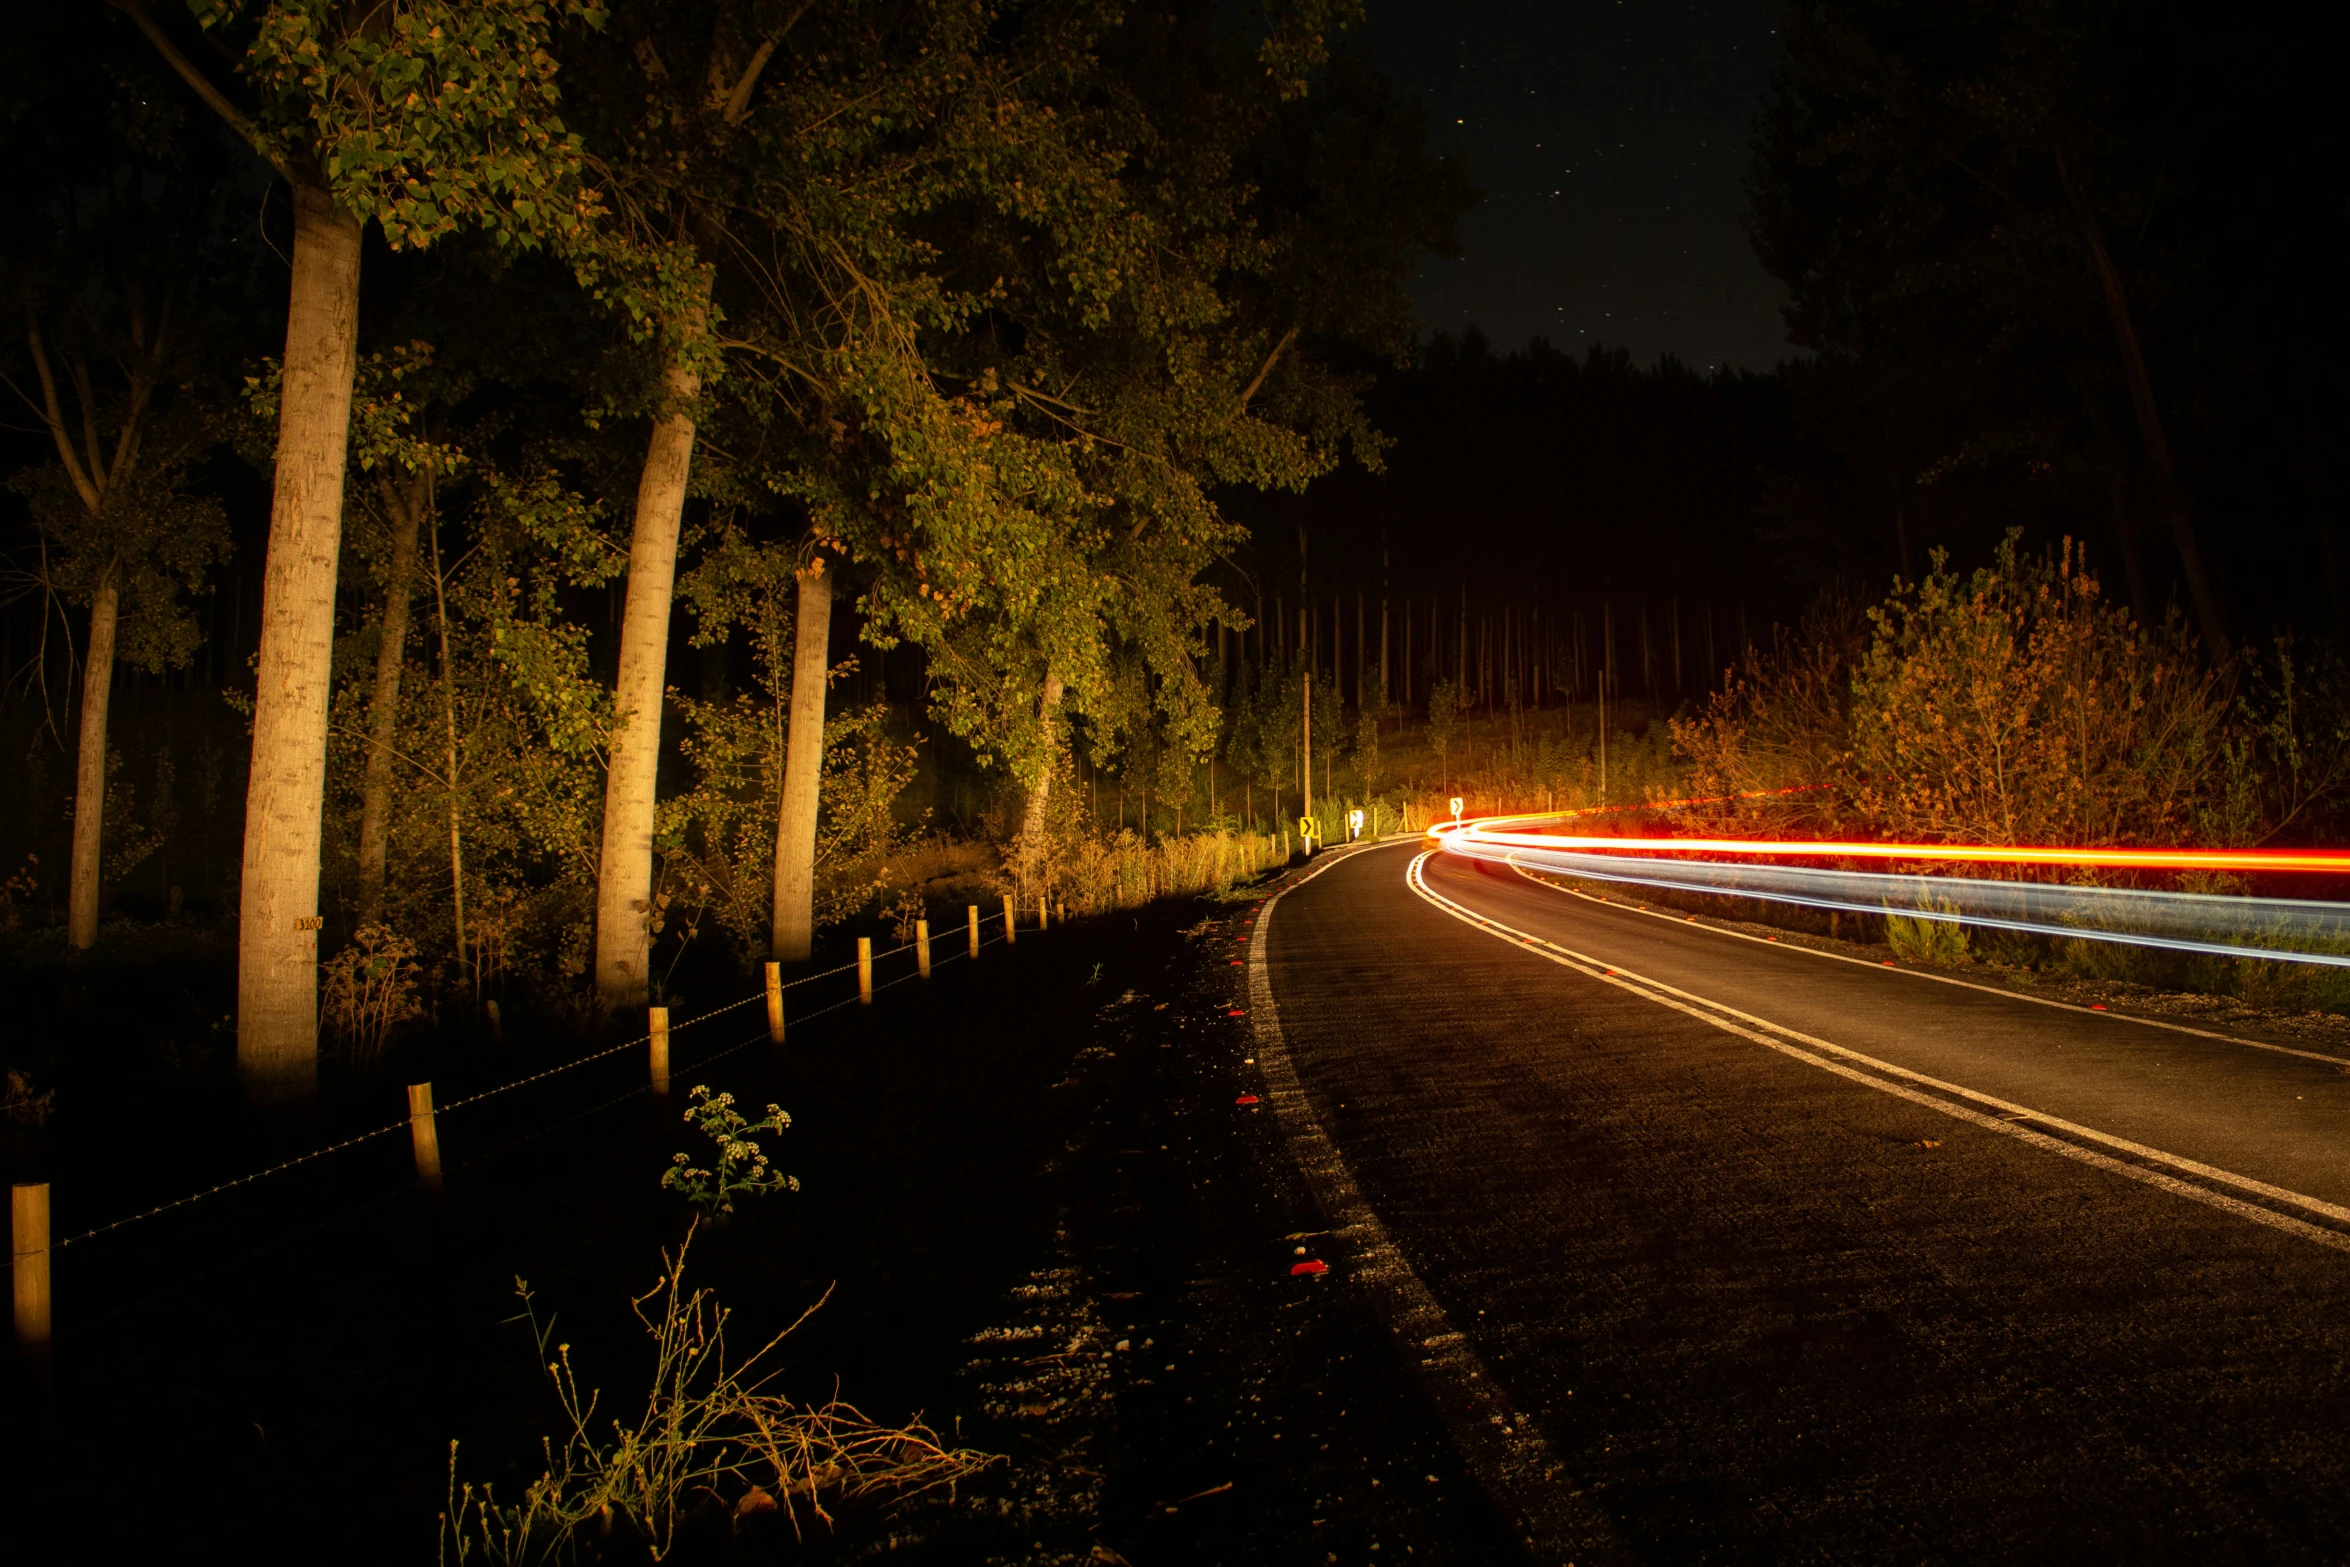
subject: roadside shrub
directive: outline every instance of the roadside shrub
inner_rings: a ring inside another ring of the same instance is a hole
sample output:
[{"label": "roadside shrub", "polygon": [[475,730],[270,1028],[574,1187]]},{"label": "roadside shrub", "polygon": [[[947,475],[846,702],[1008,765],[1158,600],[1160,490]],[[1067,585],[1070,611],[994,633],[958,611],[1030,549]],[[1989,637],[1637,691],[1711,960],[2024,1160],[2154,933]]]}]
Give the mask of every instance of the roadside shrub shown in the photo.
[{"label": "roadside shrub", "polygon": [[1899,958],[1910,962],[1939,966],[1958,966],[1967,963],[1970,957],[1969,932],[1956,921],[1913,915],[1887,914],[1884,921],[1887,944]]},{"label": "roadside shrub", "polygon": [[1689,768],[1688,793],[1708,797],[1803,788],[1807,793],[1709,806],[1697,819],[1713,824],[1933,842],[2068,845],[2256,844],[2290,827],[2305,832],[2350,779],[2350,681],[2337,659],[2308,655],[2287,640],[2216,665],[2203,655],[2176,614],[2149,628],[2106,598],[2070,540],[2052,555],[2027,555],[2011,533],[1988,566],[1962,577],[1938,551],[1926,575],[1865,612],[1838,598],[1822,600],[1799,628],[1756,657],[1697,716],[1672,721],[1674,751]]},{"label": "roadside shrub", "polygon": [[1827,826],[1839,811],[1833,792],[1770,799],[1779,791],[1837,783],[1849,776],[1853,747],[1854,671],[1869,643],[1866,614],[1849,599],[1834,594],[1817,601],[1795,629],[1780,629],[1770,649],[1753,649],[1743,670],[1735,672],[1697,715],[1669,720],[1672,750],[1689,768],[1680,784],[1683,797],[1722,799],[1725,803],[1696,811],[1696,819],[1718,826],[1756,826],[1765,818],[1791,829],[1806,825]]},{"label": "roadside shrub", "polygon": [[414,946],[385,925],[365,924],[355,932],[352,942],[322,966],[322,1009],[327,1026],[348,1051],[362,1055],[376,1054],[398,1026],[423,1014],[417,991],[420,971]]},{"label": "roadside shrub", "polygon": [[[725,703],[705,703],[675,695],[688,724],[680,747],[696,768],[696,787],[660,806],[660,837],[666,859],[699,890],[713,918],[733,934],[744,953],[765,954],[772,920],[777,817],[782,795],[786,690],[755,700],[745,694]],[[898,884],[893,863],[914,848],[920,825],[899,822],[893,808],[915,771],[916,748],[894,737],[888,709],[873,705],[826,719],[815,868],[814,915],[819,926],[836,923],[865,908]]]},{"label": "roadside shrub", "polygon": [[2175,613],[2157,628],[2140,627],[2123,607],[2108,604],[2069,540],[2056,558],[2026,556],[2011,533],[1989,566],[1962,580],[1938,551],[1924,580],[1903,585],[1869,614],[1870,642],[1852,676],[1852,809],[1859,819],[1884,836],[1923,841],[2071,844],[2174,844],[2195,838],[2229,793],[2228,696],[2222,676],[2203,661]]}]

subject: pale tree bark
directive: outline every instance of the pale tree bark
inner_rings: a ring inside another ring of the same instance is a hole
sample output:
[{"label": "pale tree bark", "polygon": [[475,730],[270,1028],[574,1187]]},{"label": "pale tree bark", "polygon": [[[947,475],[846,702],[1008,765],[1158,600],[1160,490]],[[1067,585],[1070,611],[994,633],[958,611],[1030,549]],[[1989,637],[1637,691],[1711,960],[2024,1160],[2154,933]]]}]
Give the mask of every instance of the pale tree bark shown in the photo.
[{"label": "pale tree bark", "polygon": [[638,490],[623,612],[598,880],[595,977],[598,995],[612,1009],[642,1005],[648,999],[654,822],[665,669],[680,524],[697,428],[693,409],[701,378],[681,362],[673,362],[664,373],[665,408],[653,426]]},{"label": "pale tree bark", "polygon": [[1045,758],[1038,777],[1027,792],[1018,854],[1021,880],[1032,887],[1039,884],[1045,851],[1046,818],[1058,756],[1057,710],[1064,696],[1065,684],[1058,674],[1048,670],[1043,682],[1039,706],[1039,717]]},{"label": "pale tree bark", "polygon": [[[91,524],[103,522],[111,496],[129,475],[137,456],[163,350],[168,308],[148,331],[143,309],[133,300],[133,335],[142,358],[135,364],[110,458],[100,434],[98,410],[85,362],[70,358],[66,371],[78,394],[82,445],[79,452],[36,314],[28,305],[25,338],[41,392],[41,402],[30,405],[48,430],[67,477]],[[69,877],[69,945],[84,951],[95,942],[102,872],[102,829],[110,698],[120,606],[119,561],[111,561],[93,593],[77,759],[77,802]]]},{"label": "pale tree bark", "polygon": [[169,67],[291,186],[294,230],[270,529],[267,547],[241,882],[238,997],[238,1063],[249,1093],[258,1098],[300,1097],[316,1085],[318,890],[337,564],[356,353],[362,226],[338,208],[314,164],[275,153],[240,111],[185,57],[139,0],[112,0],[149,40]]},{"label": "pale tree bark", "polygon": [[468,938],[465,911],[462,849],[460,751],[454,696],[454,671],[446,606],[446,576],[442,560],[436,521],[431,533],[433,578],[439,648],[440,682],[445,724],[444,778],[447,827],[450,856],[454,945],[461,969],[471,967],[476,1003],[480,1001],[480,966],[477,953],[470,963],[467,957]]},{"label": "pale tree bark", "polygon": [[356,353],[361,249],[361,226],[316,185],[293,185],[294,237],[270,531],[267,549],[241,884],[239,963],[238,1061],[248,1088],[263,1098],[305,1094],[315,1083],[317,1038],[318,898],[337,564]]},{"label": "pale tree bark", "polygon": [[771,920],[771,955],[779,962],[804,962],[812,955],[814,867],[823,759],[833,581],[820,557],[798,576],[791,693],[778,820]]},{"label": "pale tree bark", "polygon": [[359,917],[365,924],[382,920],[388,841],[391,776],[420,522],[429,500],[429,476],[421,471],[410,475],[405,488],[386,475],[379,478],[380,495],[392,524],[392,549],[371,698],[369,748],[363,772],[358,850]]},{"label": "pale tree bark", "polygon": [[68,937],[70,947],[84,951],[94,945],[98,925],[109,708],[119,606],[119,587],[111,570],[93,594],[85,664],[77,759],[77,786],[70,870]]}]

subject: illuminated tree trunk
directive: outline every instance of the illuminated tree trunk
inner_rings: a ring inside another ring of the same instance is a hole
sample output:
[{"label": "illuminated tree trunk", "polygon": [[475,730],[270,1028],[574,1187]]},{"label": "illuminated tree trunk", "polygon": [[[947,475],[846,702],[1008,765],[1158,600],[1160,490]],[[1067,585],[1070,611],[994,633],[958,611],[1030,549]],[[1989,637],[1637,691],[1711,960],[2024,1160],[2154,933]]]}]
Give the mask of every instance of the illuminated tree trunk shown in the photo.
[{"label": "illuminated tree trunk", "polygon": [[[1045,852],[1046,817],[1058,756],[1055,718],[1066,688],[1061,677],[1048,669],[1043,682],[1039,708],[1044,758],[1037,780],[1029,787],[1025,803],[1019,855],[1021,881],[1032,886],[1039,886]],[[1144,795],[1147,813],[1147,783]]]},{"label": "illuminated tree trunk", "polygon": [[461,970],[471,966],[476,1003],[480,1000],[480,969],[478,953],[468,965],[462,853],[460,751],[454,696],[454,671],[446,609],[446,581],[436,524],[432,534],[432,561],[439,648],[440,681],[445,723],[444,779],[451,874],[453,938]]},{"label": "illuminated tree trunk", "polygon": [[338,553],[356,348],[361,248],[361,227],[321,190],[300,182],[293,186],[294,236],[271,520],[265,570],[241,883],[238,1009],[238,1067],[249,1088],[263,1097],[304,1094],[314,1085],[316,1072],[319,874]]},{"label": "illuminated tree trunk", "polygon": [[393,524],[392,554],[371,698],[369,748],[363,772],[358,850],[359,918],[364,924],[381,921],[385,886],[392,763],[403,674],[411,592],[421,517],[427,503],[428,477],[421,472],[412,476],[405,493],[387,478],[381,484],[382,497]]},{"label": "illuminated tree trunk", "polygon": [[109,709],[119,607],[119,587],[111,571],[93,595],[85,666],[77,761],[77,787],[70,869],[68,940],[73,949],[86,950],[94,944],[98,922]]},{"label": "illuminated tree trunk", "polygon": [[779,962],[804,962],[812,953],[814,866],[822,774],[833,582],[820,557],[798,576],[793,667],[777,834],[771,921],[771,955]]},{"label": "illuminated tree trunk", "polygon": [[654,822],[665,665],[680,524],[696,432],[693,404],[701,386],[697,373],[674,361],[663,375],[667,406],[654,424],[638,490],[624,604],[599,868],[595,975],[599,997],[613,1009],[642,1005],[648,996]]}]

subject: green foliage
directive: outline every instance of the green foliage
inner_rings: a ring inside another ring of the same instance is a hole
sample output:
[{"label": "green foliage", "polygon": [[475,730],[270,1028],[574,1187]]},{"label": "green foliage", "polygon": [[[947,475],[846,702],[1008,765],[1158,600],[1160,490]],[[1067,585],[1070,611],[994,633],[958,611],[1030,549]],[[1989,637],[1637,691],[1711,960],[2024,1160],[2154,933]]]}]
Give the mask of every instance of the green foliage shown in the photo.
[{"label": "green foliage", "polygon": [[2204,660],[2176,615],[2149,629],[2109,601],[2073,549],[2032,557],[2012,534],[1987,567],[1962,577],[1938,554],[1928,574],[1860,616],[1831,600],[1769,654],[1758,656],[1700,717],[1674,722],[1675,748],[1692,766],[1691,791],[1705,796],[1812,786],[1797,800],[1729,803],[1716,815],[1928,841],[2113,844],[2256,843],[2335,795],[2350,776],[2350,730],[2328,677],[2312,683],[2305,658],[2289,643],[2218,666]]},{"label": "green foliage", "polygon": [[106,756],[104,799],[101,818],[101,862],[106,885],[117,885],[163,847],[165,835],[153,822],[141,824],[136,817],[136,788],[125,772],[125,758],[119,747],[109,746]]},{"label": "green foliage", "polygon": [[1366,792],[1376,793],[1380,773],[1380,727],[1388,707],[1384,684],[1374,681],[1359,707],[1353,740],[1353,759],[1356,771]]},{"label": "green foliage", "polygon": [[1441,776],[1449,779],[1449,749],[1460,720],[1459,688],[1454,681],[1448,678],[1439,680],[1431,687],[1427,700],[1427,729],[1430,738],[1439,750]]},{"label": "green foliage", "polygon": [[[472,483],[475,502],[453,523],[427,515],[428,536],[394,733],[384,921],[473,981],[492,988],[511,972],[545,999],[561,996],[575,979],[577,936],[588,916],[600,838],[603,746],[610,722],[611,692],[590,670],[587,631],[565,614],[562,594],[577,583],[580,551],[539,524],[550,509],[575,516],[588,510],[576,497],[549,498],[555,486],[543,476],[520,481],[445,444],[445,460]],[[373,690],[373,658],[338,657],[329,766],[331,875],[350,865]],[[468,951],[456,952],[450,843],[452,805],[462,849]],[[351,508],[361,552],[380,548],[379,495],[356,487]],[[452,715],[456,739],[453,778],[449,753]]]},{"label": "green foliage", "polygon": [[676,1192],[707,1215],[732,1214],[735,1198],[799,1191],[797,1178],[773,1169],[753,1134],[779,1134],[791,1125],[789,1115],[771,1103],[766,1117],[754,1123],[735,1110],[731,1093],[712,1095],[705,1085],[693,1087],[683,1120],[713,1143],[712,1168],[697,1167],[688,1153],[678,1152],[660,1180],[663,1189]]},{"label": "green foliage", "polygon": [[[697,644],[724,645],[736,631],[748,637],[753,675],[750,689],[719,700],[701,700],[673,690],[669,699],[686,721],[680,748],[694,770],[693,788],[662,803],[657,832],[658,845],[711,889],[713,913],[748,953],[764,953],[768,939],[792,681],[795,567],[792,552],[734,536],[712,551],[679,583],[679,593],[695,610]],[[815,863],[815,918],[820,925],[836,922],[872,902],[890,883],[891,863],[920,829],[920,821],[900,821],[895,804],[915,772],[918,749],[904,740],[886,708],[871,706],[826,717]],[[827,682],[847,677],[853,664],[830,671]]]},{"label": "green foliage", "polygon": [[2030,558],[2011,534],[1990,565],[1962,580],[1938,553],[1927,576],[1870,612],[1871,641],[1852,677],[1852,807],[1862,820],[1890,836],[1928,841],[2076,844],[2173,844],[2197,835],[2227,791],[2225,735],[2230,714],[2220,677],[2201,662],[2180,622],[2142,629],[2124,609],[2104,603],[2097,582],[2067,549],[2060,558]]},{"label": "green foliage", "polygon": [[1917,963],[1938,966],[1960,966],[1970,960],[1969,932],[1956,920],[1933,918],[1926,915],[1888,914],[1884,920],[1887,944],[1898,958]]},{"label": "green foliage", "polygon": [[363,222],[375,221],[393,249],[426,247],[465,228],[486,232],[500,245],[577,244],[598,213],[595,195],[581,180],[580,144],[561,122],[550,37],[560,19],[600,26],[605,12],[584,0],[406,0],[380,7],[356,7],[327,0],[188,0],[200,25],[241,45],[240,69],[258,96],[259,111],[248,132],[257,150],[277,166],[316,172],[344,210]]},{"label": "green foliage", "polygon": [[[723,702],[704,702],[672,692],[688,726],[680,746],[695,768],[694,788],[661,803],[658,844],[711,890],[713,913],[737,938],[746,953],[766,950],[785,747],[781,709],[789,688],[780,699],[745,693]],[[914,774],[918,749],[897,737],[891,713],[879,705],[828,717],[819,790],[815,914],[818,925],[833,924],[868,905],[891,885],[891,862],[917,834],[920,824],[899,821],[895,804]]]},{"label": "green foliage", "polygon": [[230,554],[226,515],[217,499],[192,492],[187,470],[200,451],[197,439],[150,431],[153,448],[109,485],[100,506],[93,511],[61,468],[52,464],[21,471],[8,482],[26,501],[36,527],[52,544],[45,584],[67,602],[86,606],[101,584],[111,584],[121,596],[115,657],[121,663],[152,672],[184,667],[202,642],[202,627],[189,602],[210,592],[210,572]]},{"label": "green foliage", "polygon": [[1326,778],[1335,775],[1330,770],[1340,759],[1348,735],[1337,681],[1326,677],[1316,681],[1310,726],[1313,752],[1317,773],[1312,785],[1317,794],[1324,792]]}]

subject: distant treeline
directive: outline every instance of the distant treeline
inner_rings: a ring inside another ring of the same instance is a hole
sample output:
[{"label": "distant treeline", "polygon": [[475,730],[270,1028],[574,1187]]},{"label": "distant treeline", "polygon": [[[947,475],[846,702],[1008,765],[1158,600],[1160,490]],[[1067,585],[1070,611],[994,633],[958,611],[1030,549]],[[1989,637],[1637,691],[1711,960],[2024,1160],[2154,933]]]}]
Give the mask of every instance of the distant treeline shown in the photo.
[{"label": "distant treeline", "polygon": [[1610,599],[1732,604],[1789,624],[1826,588],[1876,599],[1897,575],[1916,581],[1941,547],[1963,568],[1989,562],[2012,527],[2038,552],[2073,538],[2142,624],[2176,609],[2212,652],[2284,629],[2338,639],[2350,632],[2350,568],[2340,530],[2350,314],[2338,282],[2350,193],[2331,59],[2287,12],[2180,5],[1954,6],[1899,0],[1783,6],[1787,53],[1758,124],[1748,223],[1764,266],[1787,286],[1788,357],[1773,370],[1705,372],[1594,348],[1578,358],[1543,342],[1498,351],[1475,334],[1424,343],[1410,367],[1384,377],[1370,404],[1389,442],[1383,474],[1349,471],[1293,497],[1236,500],[1257,526],[1241,569],[1285,590],[1450,597],[1553,614]]}]

